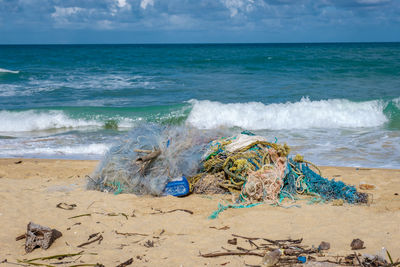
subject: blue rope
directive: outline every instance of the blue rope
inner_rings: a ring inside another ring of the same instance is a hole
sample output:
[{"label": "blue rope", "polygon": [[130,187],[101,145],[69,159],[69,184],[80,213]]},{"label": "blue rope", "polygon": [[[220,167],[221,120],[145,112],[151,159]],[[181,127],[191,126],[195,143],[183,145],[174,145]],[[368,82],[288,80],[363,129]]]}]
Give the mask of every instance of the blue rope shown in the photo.
[{"label": "blue rope", "polygon": [[225,206],[220,203],[218,203],[218,209],[211,214],[208,218],[211,219],[216,219],[220,213],[227,209],[232,208],[238,209],[239,208],[250,208],[264,203],[260,202],[258,203],[254,203],[246,205],[242,204],[229,204]]}]

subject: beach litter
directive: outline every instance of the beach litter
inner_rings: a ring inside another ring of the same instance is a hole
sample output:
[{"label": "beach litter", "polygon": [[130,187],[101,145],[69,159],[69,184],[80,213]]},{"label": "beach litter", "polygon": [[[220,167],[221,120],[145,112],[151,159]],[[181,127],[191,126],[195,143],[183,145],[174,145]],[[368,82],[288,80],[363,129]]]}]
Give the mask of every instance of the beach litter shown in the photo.
[{"label": "beach litter", "polygon": [[131,258],[126,261],[116,266],[117,267],[125,267],[131,265],[133,262],[133,258]]},{"label": "beach litter", "polygon": [[[199,252],[199,257],[210,258],[232,256],[250,256],[261,257],[260,264],[256,265],[244,264],[247,266],[303,266],[307,265],[312,266],[371,266],[395,266],[400,265],[400,261],[393,262],[389,252],[383,248],[382,252],[375,255],[365,254],[363,255],[355,253],[344,255],[334,255],[326,252],[330,247],[330,243],[322,241],[318,248],[308,246],[302,243],[304,239],[290,239],[274,240],[269,238],[259,237],[249,237],[235,234],[231,234],[235,239],[228,239],[229,248],[221,246],[222,251],[217,251],[206,253]],[[387,254],[389,262],[385,258]]]},{"label": "beach litter", "polygon": [[72,210],[78,206],[75,204],[69,204],[61,202],[57,204],[56,207],[61,209],[68,210]]},{"label": "beach litter", "polygon": [[318,247],[319,250],[329,250],[330,248],[330,243],[328,242],[322,241]]},{"label": "beach litter", "polygon": [[363,240],[356,238],[358,239],[353,239],[350,245],[352,249],[353,250],[357,250],[366,248],[364,246],[364,241],[361,241]]},{"label": "beach litter", "polygon": [[27,226],[27,230],[26,234],[21,235],[16,238],[16,241],[20,240],[25,238],[25,251],[28,253],[32,252],[36,248],[40,247],[45,250],[49,248],[55,240],[62,236],[61,232],[55,229],[51,229],[51,228],[30,222]]},{"label": "beach litter", "polygon": [[[355,187],[333,179],[324,178],[317,166],[306,160],[301,155],[289,156],[290,150],[288,145],[276,142],[269,142],[265,137],[256,135],[248,131],[228,137],[220,137],[222,133],[201,131],[192,128],[176,127],[145,126],[136,128],[116,145],[112,147],[88,181],[88,188],[116,194],[125,193],[160,196],[165,195],[182,196],[192,193],[203,194],[230,193],[232,197],[232,203],[219,204],[218,208],[209,218],[213,219],[218,217],[219,213],[229,208],[247,208],[256,206],[263,203],[284,207],[300,207],[295,202],[301,196],[310,196],[309,203],[323,203],[329,201],[335,201],[333,205],[369,203],[369,194],[358,192]],[[285,199],[289,199],[290,205],[285,205]]]},{"label": "beach litter", "polygon": [[371,190],[375,189],[375,185],[371,184],[368,184],[364,182],[360,182],[359,187],[360,189],[365,190]]}]

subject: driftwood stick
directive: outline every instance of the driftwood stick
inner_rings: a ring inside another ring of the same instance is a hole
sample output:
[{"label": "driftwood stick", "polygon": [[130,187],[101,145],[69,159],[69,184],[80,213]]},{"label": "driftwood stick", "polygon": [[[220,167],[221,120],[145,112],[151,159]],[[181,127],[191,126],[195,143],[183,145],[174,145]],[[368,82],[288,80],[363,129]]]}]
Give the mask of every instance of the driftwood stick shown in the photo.
[{"label": "driftwood stick", "polygon": [[130,236],[149,236],[148,234],[134,233],[124,233],[116,231],[114,232],[119,235]]},{"label": "driftwood stick", "polygon": [[264,257],[264,255],[260,253],[250,252],[236,252],[232,251],[230,252],[219,252],[203,254],[199,253],[201,254],[199,256],[207,258],[216,257],[224,256],[239,255],[246,255],[253,256]]},{"label": "driftwood stick", "polygon": [[242,236],[234,234],[232,234],[232,236],[241,238],[249,240],[253,240],[251,241],[260,239],[262,238],[255,238]]},{"label": "driftwood stick", "polygon": [[133,262],[133,258],[130,258],[130,259],[116,266],[117,267],[125,267],[132,264]]},{"label": "driftwood stick", "polygon": [[249,242],[251,246],[255,246],[257,249],[261,249],[260,248],[256,243],[251,240],[248,239],[248,243]]},{"label": "driftwood stick", "polygon": [[85,251],[81,251],[77,253],[66,254],[52,255],[54,256],[42,257],[35,258],[28,260],[24,260],[24,262],[29,263],[34,262],[32,261],[43,260],[58,259],[62,260],[61,259],[68,257],[72,257],[80,255],[83,255],[81,254]]},{"label": "driftwood stick", "polygon": [[156,158],[161,154],[161,150],[154,150],[154,151],[145,156],[141,157],[138,157],[135,162],[136,162],[136,164],[140,165],[140,169],[139,170],[142,176],[144,176],[148,167],[153,161]]},{"label": "driftwood stick", "polygon": [[146,153],[151,154],[149,153],[153,152],[153,150],[149,150],[139,149],[134,149],[134,152],[141,153]]},{"label": "driftwood stick", "polygon": [[165,213],[170,213],[178,211],[182,211],[188,213],[192,215],[193,213],[193,211],[185,209],[176,209],[172,210],[164,212]]},{"label": "driftwood stick", "polygon": [[147,155],[142,157],[138,157],[136,160],[136,164],[137,163],[141,164],[147,161],[150,161],[154,159],[160,155],[161,154],[161,150],[155,150],[153,151]]},{"label": "driftwood stick", "polygon": [[23,234],[18,236],[14,239],[17,241],[21,240],[26,238],[26,234]]},{"label": "driftwood stick", "polygon": [[[103,239],[103,237],[100,233],[97,238],[87,242],[81,244],[76,247],[82,247],[88,245],[97,241],[99,241],[99,245]],[[93,237],[92,234],[91,236]],[[89,239],[91,238],[90,236]]]},{"label": "driftwood stick", "polygon": [[67,219],[70,219],[82,217],[87,216],[91,216],[91,214],[89,213],[85,214],[83,214],[75,216],[70,217]]},{"label": "driftwood stick", "polygon": [[186,209],[175,209],[167,211],[157,210],[159,209],[155,210],[158,212],[150,213],[152,215],[157,214],[170,213],[178,211],[182,211],[190,214],[193,215],[194,213],[193,211]]}]

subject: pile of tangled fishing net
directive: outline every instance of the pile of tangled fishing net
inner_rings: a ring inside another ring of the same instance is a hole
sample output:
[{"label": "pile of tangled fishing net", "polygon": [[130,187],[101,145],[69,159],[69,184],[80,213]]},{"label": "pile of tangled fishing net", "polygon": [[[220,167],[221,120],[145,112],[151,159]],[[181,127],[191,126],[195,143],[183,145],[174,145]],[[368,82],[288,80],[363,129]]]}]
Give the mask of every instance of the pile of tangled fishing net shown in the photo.
[{"label": "pile of tangled fishing net", "polygon": [[167,127],[151,125],[141,125],[135,128],[124,136],[110,148],[94,172],[89,178],[87,188],[91,190],[97,190],[105,192],[113,192],[114,194],[125,193],[132,193],[138,195],[151,195],[158,196],[163,195],[167,184],[174,179],[184,175],[188,176],[196,174],[198,171],[201,157],[205,150],[207,145],[214,136],[197,130],[183,127]]},{"label": "pile of tangled fishing net", "polygon": [[354,186],[347,185],[340,181],[326,179],[312,170],[311,166],[319,171],[317,167],[311,163],[306,161],[299,154],[293,159],[288,157],[290,150],[288,146],[269,142],[262,136],[258,136],[246,131],[236,136],[225,138],[221,138],[210,143],[207,151],[203,158],[201,172],[189,178],[193,193],[219,193],[223,191],[228,191],[237,196],[236,203],[247,203],[268,202],[274,204],[278,204],[286,197],[294,199],[297,194],[315,196],[323,200],[342,199],[350,203],[365,203],[369,200],[367,194],[358,192]]},{"label": "pile of tangled fishing net", "polygon": [[157,125],[139,126],[124,136],[110,149],[88,181],[88,189],[117,193],[133,193],[139,195],[144,195],[148,194],[158,196],[168,194],[168,188],[179,189],[169,186],[178,178],[187,177],[188,183],[187,189],[184,194],[190,192],[204,194],[224,193],[229,192],[234,196],[235,203],[248,205],[259,203],[266,203],[279,204],[286,197],[293,199],[298,195],[311,195],[323,200],[341,199],[350,203],[365,203],[369,200],[367,194],[357,192],[354,186],[347,185],[340,181],[328,180],[315,172],[316,167],[299,156],[289,158],[289,146],[268,142],[265,137],[255,135],[247,131],[231,137],[221,138],[222,132],[201,131],[193,128],[179,127],[165,127]]}]

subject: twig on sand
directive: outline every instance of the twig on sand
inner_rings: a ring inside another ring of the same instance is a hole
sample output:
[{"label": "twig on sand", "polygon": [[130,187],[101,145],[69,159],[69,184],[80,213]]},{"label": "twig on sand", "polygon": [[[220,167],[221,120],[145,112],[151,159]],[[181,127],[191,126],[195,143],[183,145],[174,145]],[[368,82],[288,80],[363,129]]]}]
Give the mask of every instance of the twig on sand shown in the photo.
[{"label": "twig on sand", "polygon": [[195,213],[194,212],[190,210],[186,209],[175,209],[168,211],[164,211],[156,209],[157,212],[150,213],[151,215],[158,214],[173,213],[171,212],[181,211],[191,214],[191,215]]},{"label": "twig on sand", "polygon": [[76,247],[82,247],[88,245],[97,241],[98,241],[99,245],[103,239],[103,237],[100,233],[97,233],[90,235],[88,240],[89,240],[97,236],[98,237],[92,240],[81,244]]},{"label": "twig on sand", "polygon": [[91,216],[91,213],[86,213],[88,214],[83,214],[75,216],[70,217],[67,219],[79,218],[77,217]]},{"label": "twig on sand", "polygon": [[232,234],[232,236],[245,239],[249,240],[253,240],[252,241],[254,240],[258,240],[262,238],[255,238],[242,236],[234,234]]},{"label": "twig on sand", "polygon": [[130,258],[130,259],[116,266],[117,267],[125,267],[132,264],[133,262],[133,258]]},{"label": "twig on sand", "polygon": [[231,228],[228,226],[224,226],[219,228],[212,226],[211,226],[208,228],[219,230],[227,230]]},{"label": "twig on sand", "polygon": [[87,266],[102,267],[106,267],[102,264],[100,263],[97,263],[93,264],[81,264],[69,266],[70,267],[80,267]]},{"label": "twig on sand", "polygon": [[237,252],[231,251],[229,252],[216,252],[212,253],[202,254],[199,252],[199,256],[207,258],[216,257],[224,256],[237,255],[245,255],[254,256],[263,257],[264,255],[260,253],[251,252],[245,251],[247,252]]},{"label": "twig on sand", "polygon": [[[35,258],[28,260],[18,260],[19,263],[25,263],[23,264],[18,264],[14,263],[17,265],[28,266],[24,264],[37,266],[56,267],[53,265],[43,263],[39,263],[35,261],[42,260],[47,260],[56,259],[60,260],[65,258],[68,257],[72,257],[80,255],[82,255],[83,251],[81,251],[81,252],[69,254],[62,254],[45,257],[41,257]],[[54,263],[52,264],[56,264],[58,263]],[[13,262],[12,264],[14,264]]]},{"label": "twig on sand", "polygon": [[116,231],[114,232],[119,235],[130,236],[149,236],[148,234],[134,233],[124,233]]}]

